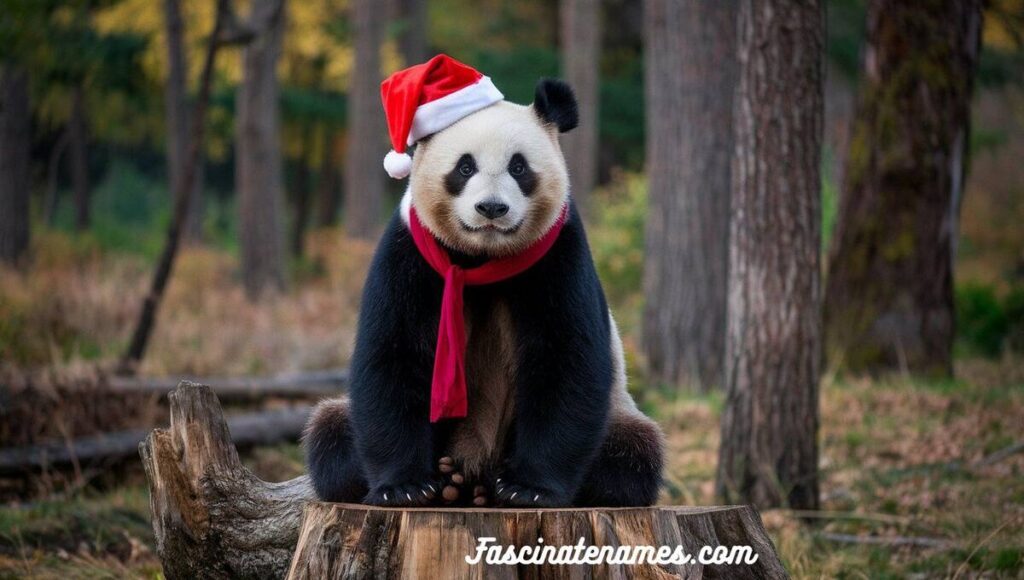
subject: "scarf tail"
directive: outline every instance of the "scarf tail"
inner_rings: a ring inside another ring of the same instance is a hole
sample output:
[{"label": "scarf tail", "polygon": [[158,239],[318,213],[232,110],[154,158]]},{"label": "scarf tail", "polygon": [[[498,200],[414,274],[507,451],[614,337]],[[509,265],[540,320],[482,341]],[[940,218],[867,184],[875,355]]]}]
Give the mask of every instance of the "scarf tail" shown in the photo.
[{"label": "scarf tail", "polygon": [[464,418],[468,412],[464,356],[466,341],[463,305],[464,271],[453,264],[446,271],[432,381],[430,419],[432,423],[447,418]]}]

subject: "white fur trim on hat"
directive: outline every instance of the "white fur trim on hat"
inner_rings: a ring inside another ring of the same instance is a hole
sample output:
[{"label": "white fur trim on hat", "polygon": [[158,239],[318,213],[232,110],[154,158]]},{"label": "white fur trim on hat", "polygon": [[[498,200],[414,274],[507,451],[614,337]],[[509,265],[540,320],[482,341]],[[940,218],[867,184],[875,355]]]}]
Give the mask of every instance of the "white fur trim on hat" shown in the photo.
[{"label": "white fur trim on hat", "polygon": [[420,105],[416,110],[406,144],[411,145],[423,137],[440,131],[469,115],[503,99],[503,95],[495,86],[489,77],[483,76],[476,82],[438,99]]},{"label": "white fur trim on hat", "polygon": [[383,165],[387,173],[393,178],[398,179],[402,179],[406,177],[410,174],[412,165],[412,158],[406,153],[401,153],[391,150],[386,155],[384,159]]}]

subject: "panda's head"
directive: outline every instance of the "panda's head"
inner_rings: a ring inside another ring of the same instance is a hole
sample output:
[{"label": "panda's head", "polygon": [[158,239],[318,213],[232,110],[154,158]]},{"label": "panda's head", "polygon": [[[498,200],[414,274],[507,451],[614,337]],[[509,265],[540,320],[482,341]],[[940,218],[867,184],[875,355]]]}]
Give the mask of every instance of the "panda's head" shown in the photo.
[{"label": "panda's head", "polygon": [[516,253],[539,239],[557,220],[569,194],[569,183],[565,160],[558,142],[558,135],[575,127],[578,120],[576,100],[569,86],[560,81],[543,79],[536,86],[534,103],[528,107],[501,101],[465,117],[448,127],[420,141],[416,146],[406,202],[411,202],[420,220],[445,246],[466,254],[497,257]]}]

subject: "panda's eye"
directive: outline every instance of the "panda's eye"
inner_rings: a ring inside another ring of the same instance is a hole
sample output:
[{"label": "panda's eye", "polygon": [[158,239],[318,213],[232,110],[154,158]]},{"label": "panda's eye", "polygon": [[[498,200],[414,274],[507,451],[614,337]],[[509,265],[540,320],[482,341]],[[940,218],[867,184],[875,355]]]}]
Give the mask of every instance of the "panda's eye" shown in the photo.
[{"label": "panda's eye", "polygon": [[468,177],[472,176],[475,172],[475,168],[472,163],[467,161],[462,161],[458,166],[458,171],[460,175],[464,177]]},{"label": "panda's eye", "polygon": [[516,161],[511,164],[509,168],[509,172],[512,176],[516,177],[524,175],[526,171],[526,165],[522,162]]}]

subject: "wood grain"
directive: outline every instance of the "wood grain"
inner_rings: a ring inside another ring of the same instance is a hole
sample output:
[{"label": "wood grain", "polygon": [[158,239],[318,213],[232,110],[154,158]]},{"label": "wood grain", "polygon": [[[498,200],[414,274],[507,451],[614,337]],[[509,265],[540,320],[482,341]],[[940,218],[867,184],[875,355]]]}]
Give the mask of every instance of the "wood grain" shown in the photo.
[{"label": "wood grain", "polygon": [[[265,483],[241,465],[217,397],[209,387],[183,382],[168,396],[171,410],[170,428],[154,430],[140,447],[150,486],[154,530],[165,577],[171,580],[187,578],[420,578],[429,579],[462,578],[783,578],[787,576],[756,511],[748,506],[510,510],[488,509],[404,509],[317,502],[306,476],[282,483]],[[759,557],[753,565],[708,566],[634,565],[469,565],[464,558],[474,555],[480,537],[494,537],[496,545],[532,546],[536,545],[575,546],[582,537],[585,546],[681,546],[694,556],[702,546],[751,546]]]}]

